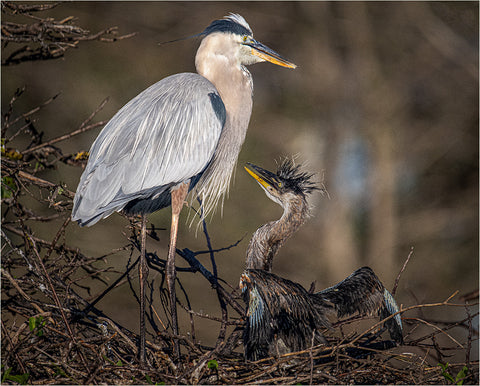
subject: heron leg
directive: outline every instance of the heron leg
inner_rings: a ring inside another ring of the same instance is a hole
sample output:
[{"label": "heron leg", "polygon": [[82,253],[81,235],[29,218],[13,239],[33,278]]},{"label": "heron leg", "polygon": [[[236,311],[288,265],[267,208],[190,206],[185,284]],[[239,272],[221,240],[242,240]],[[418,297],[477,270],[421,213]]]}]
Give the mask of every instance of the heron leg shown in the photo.
[{"label": "heron leg", "polygon": [[139,361],[141,366],[145,365],[146,347],[146,342],[145,337],[146,333],[145,326],[145,286],[147,281],[148,271],[148,267],[146,261],[146,227],[147,219],[145,214],[142,215],[141,232],[141,253],[139,265],[138,270],[139,274],[140,294],[140,331],[139,354]]},{"label": "heron leg", "polygon": [[[166,276],[170,299],[171,308],[172,326],[174,335],[178,335],[178,324],[176,302],[175,284],[176,274],[175,264],[176,244],[178,229],[179,216],[184,203],[184,201],[188,192],[189,182],[185,183],[182,183],[171,190],[171,198],[172,214],[170,238],[170,242],[166,267]],[[180,355],[180,349],[178,340],[175,338],[174,352],[174,356],[177,357]]]}]

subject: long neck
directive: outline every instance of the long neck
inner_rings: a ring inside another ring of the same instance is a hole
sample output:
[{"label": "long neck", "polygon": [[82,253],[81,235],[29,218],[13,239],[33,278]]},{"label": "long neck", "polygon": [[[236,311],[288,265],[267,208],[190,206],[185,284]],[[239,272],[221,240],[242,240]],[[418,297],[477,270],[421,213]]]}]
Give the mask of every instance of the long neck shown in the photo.
[{"label": "long neck", "polygon": [[246,69],[235,61],[235,55],[227,53],[229,48],[218,47],[223,43],[214,36],[204,38],[197,52],[196,61],[197,72],[206,78],[216,87],[225,106],[226,112],[226,121],[213,157],[209,165],[203,174],[197,186],[197,193],[203,197],[204,210],[206,214],[217,205],[220,198],[227,192],[240,150],[245,138],[251,114],[253,101],[252,100],[253,87],[251,75]]},{"label": "long neck", "polygon": [[280,248],[285,242],[305,221],[308,216],[308,206],[305,199],[299,197],[296,202],[290,204],[284,207],[284,212],[282,216],[279,220],[270,222],[259,228],[253,235],[247,249],[246,269],[262,269],[270,272],[273,264],[273,259]]}]

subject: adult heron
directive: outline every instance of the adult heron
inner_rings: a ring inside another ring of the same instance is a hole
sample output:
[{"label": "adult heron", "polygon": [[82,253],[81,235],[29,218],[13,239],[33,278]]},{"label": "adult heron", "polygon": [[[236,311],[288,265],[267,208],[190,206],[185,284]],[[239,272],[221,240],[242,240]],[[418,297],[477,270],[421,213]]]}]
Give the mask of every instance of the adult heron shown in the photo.
[{"label": "adult heron", "polygon": [[[328,315],[333,313],[340,317],[354,314],[367,315],[378,314],[382,320],[400,311],[392,295],[383,285],[371,268],[362,267],[340,282],[333,286],[316,293],[309,293],[299,284],[271,273],[273,259],[279,249],[294,232],[304,223],[309,214],[308,195],[317,189],[311,174],[302,172],[299,165],[294,165],[292,161],[284,160],[275,173],[249,163],[245,168],[257,181],[269,198],[284,208],[281,218],[261,226],[253,235],[247,249],[246,269],[239,281],[246,305],[246,314],[247,318],[243,337],[245,357],[250,360],[257,360],[272,355],[279,355],[287,352],[303,350],[311,345],[313,336],[315,343],[325,342],[319,330],[330,326]],[[394,341],[403,342],[401,315],[397,314],[385,321],[385,325]]]},{"label": "adult heron", "polygon": [[[247,129],[252,109],[252,76],[245,66],[264,61],[294,69],[295,65],[253,38],[252,30],[243,17],[237,14],[231,14],[221,19],[213,21],[199,36],[203,37],[195,58],[196,73],[183,73],[170,76],[149,87],[121,108],[105,126],[91,147],[88,163],[81,177],[74,200],[72,218],[82,226],[90,226],[114,212],[122,211],[128,215],[142,215],[141,236],[141,251],[139,267],[140,295],[140,363],[145,361],[145,282],[148,274],[145,255],[146,229],[146,215],[165,207],[172,205],[170,241],[166,267],[166,275],[171,307],[173,334],[178,335],[175,289],[175,254],[179,215],[188,192],[195,188],[193,197],[201,197],[203,204],[203,213],[207,214],[214,209],[227,190]],[[178,340],[174,349],[175,355],[179,354]]]}]

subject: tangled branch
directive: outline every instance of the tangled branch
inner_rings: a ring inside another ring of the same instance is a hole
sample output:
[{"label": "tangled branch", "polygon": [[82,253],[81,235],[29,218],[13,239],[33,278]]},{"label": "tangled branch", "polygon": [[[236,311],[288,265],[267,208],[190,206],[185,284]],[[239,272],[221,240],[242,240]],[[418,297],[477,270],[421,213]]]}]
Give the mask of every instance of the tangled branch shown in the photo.
[{"label": "tangled branch", "polygon": [[3,50],[10,45],[15,46],[8,55],[3,55],[2,65],[13,65],[28,61],[57,59],[64,56],[66,51],[72,48],[76,48],[81,41],[92,41],[113,42],[132,37],[135,33],[118,36],[118,27],[111,27],[94,33],[75,25],[75,19],[72,15],[60,20],[35,16],[36,12],[46,11],[56,7],[61,3],[46,4],[40,5],[24,4],[8,1],[2,1],[2,13],[10,17],[21,17],[26,18],[28,22],[22,22],[2,20],[2,32],[1,37]]}]

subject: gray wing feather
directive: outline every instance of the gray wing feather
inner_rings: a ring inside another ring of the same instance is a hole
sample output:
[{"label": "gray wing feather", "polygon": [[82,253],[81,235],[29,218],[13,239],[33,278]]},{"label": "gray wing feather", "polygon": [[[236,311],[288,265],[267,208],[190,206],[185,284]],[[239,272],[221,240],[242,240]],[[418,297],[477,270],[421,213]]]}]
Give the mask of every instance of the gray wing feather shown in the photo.
[{"label": "gray wing feather", "polygon": [[75,197],[72,218],[84,222],[94,217],[98,217],[90,225],[116,211],[121,210],[132,199],[143,198],[142,193],[148,191],[150,195],[153,188],[158,189],[157,194],[200,173],[206,166],[213,155],[225,122],[212,105],[211,95],[218,96],[218,91],[208,80],[197,74],[183,73],[168,77],[151,86],[129,102],[108,122],[92,146],[87,166],[81,178]]},{"label": "gray wing feather", "polygon": [[[394,298],[381,282],[371,268],[367,267],[362,267],[354,272],[345,279],[333,286],[311,295],[326,302],[331,302],[336,310],[339,317],[341,317],[358,313],[362,315],[372,315],[376,313],[383,319],[399,311],[398,307]],[[398,313],[392,319],[385,322],[392,338],[399,342],[403,342],[402,325],[401,317]]]}]

